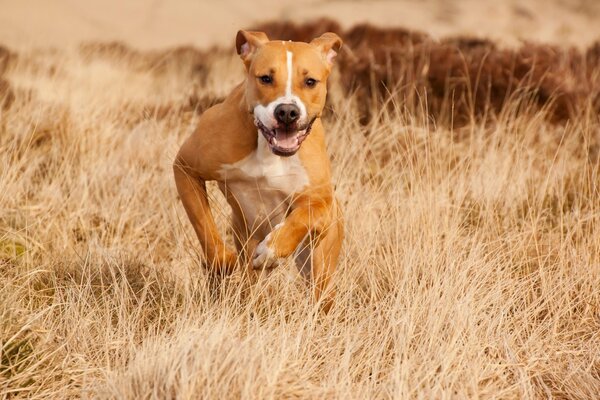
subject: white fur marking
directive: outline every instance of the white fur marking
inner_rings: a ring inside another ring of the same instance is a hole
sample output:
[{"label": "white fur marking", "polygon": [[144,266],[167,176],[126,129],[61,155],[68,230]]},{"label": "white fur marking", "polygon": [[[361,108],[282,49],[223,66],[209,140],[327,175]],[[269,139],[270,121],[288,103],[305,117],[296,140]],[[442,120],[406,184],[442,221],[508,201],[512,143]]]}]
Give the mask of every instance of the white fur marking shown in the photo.
[{"label": "white fur marking", "polygon": [[273,263],[277,260],[274,252],[269,246],[264,243],[270,237],[268,236],[255,248],[255,256],[252,262],[254,268],[258,268],[262,267],[266,268],[270,268]]},{"label": "white fur marking", "polygon": [[293,53],[289,51],[286,51],[287,63],[287,72],[286,93],[286,97],[292,97],[292,77],[293,79],[292,72],[292,61]]},{"label": "white fur marking", "polygon": [[280,228],[284,224],[279,222],[273,229],[265,238],[264,240],[259,243],[255,250],[253,265],[256,268],[262,267],[269,268],[273,267],[277,262],[277,258],[274,251],[270,245],[271,240],[273,232]]},{"label": "white fur marking", "polygon": [[258,145],[256,149],[241,160],[231,164],[223,164],[219,170],[221,183],[220,187],[224,194],[232,195],[240,208],[249,227],[256,227],[261,226],[260,230],[265,236],[269,231],[262,231],[282,221],[290,205],[293,195],[302,191],[309,183],[309,178],[297,154],[290,157],[280,157],[272,153],[266,140],[262,135],[258,133]]},{"label": "white fur marking", "polygon": [[289,157],[281,157],[274,154],[270,151],[267,140],[258,132],[258,144],[256,150],[244,158],[232,164],[224,164],[221,168],[220,173],[224,181],[231,180],[246,180],[254,182],[257,179],[265,179],[267,184],[268,188],[278,190],[289,196],[295,193],[299,193],[309,183],[308,176],[297,154]]},{"label": "white fur marking", "polygon": [[283,95],[266,105],[259,104],[255,106],[253,112],[255,117],[259,119],[263,125],[269,129],[272,129],[278,124],[274,117],[274,111],[277,106],[281,104],[294,104],[300,108],[300,116],[298,122],[299,125],[305,125],[308,121],[308,117],[306,107],[300,98],[292,93],[293,76],[293,53],[286,50],[287,77],[286,81],[285,92]]}]

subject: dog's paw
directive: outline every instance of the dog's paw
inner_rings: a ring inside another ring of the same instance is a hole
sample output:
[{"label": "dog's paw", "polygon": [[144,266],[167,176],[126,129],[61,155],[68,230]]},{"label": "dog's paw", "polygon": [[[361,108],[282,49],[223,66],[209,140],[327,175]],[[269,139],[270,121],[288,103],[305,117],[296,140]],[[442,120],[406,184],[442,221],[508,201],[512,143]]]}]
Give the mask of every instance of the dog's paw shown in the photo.
[{"label": "dog's paw", "polygon": [[255,250],[252,264],[255,269],[259,269],[261,268],[268,269],[273,268],[279,265],[279,259],[276,254],[274,250],[270,245],[273,233],[281,224],[280,224],[275,227],[273,231],[266,236],[264,240],[259,243]]}]

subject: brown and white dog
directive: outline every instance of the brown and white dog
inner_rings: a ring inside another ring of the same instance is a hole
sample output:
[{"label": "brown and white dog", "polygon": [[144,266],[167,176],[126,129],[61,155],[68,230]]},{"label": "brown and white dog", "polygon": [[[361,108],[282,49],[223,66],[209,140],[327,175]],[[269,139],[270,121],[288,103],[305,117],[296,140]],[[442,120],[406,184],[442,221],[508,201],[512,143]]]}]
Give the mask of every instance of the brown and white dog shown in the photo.
[{"label": "brown and white dog", "polygon": [[[239,31],[236,40],[237,51],[244,63],[247,74],[245,81],[236,87],[223,103],[213,106],[201,116],[196,130],[183,144],[174,163],[176,185],[187,214],[200,241],[209,265],[218,273],[231,273],[239,256],[252,269],[271,268],[278,264],[278,260],[293,255],[300,272],[313,279],[315,299],[322,299],[335,269],[343,240],[343,225],[340,208],[334,196],[321,116],[325,103],[327,87],[326,82],[331,70],[334,58],[342,43],[337,34],[327,33],[309,43],[298,42],[270,41],[264,33]],[[238,254],[226,246],[219,234],[209,207],[205,182],[216,180],[233,211],[232,225]],[[333,290],[327,290],[328,295],[324,302],[326,308]]]}]

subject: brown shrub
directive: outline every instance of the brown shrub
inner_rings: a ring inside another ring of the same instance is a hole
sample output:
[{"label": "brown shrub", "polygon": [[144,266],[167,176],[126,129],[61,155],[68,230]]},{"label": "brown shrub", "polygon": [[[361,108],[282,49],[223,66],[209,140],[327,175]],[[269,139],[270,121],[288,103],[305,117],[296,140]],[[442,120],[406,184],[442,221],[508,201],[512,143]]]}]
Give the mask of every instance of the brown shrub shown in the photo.
[{"label": "brown shrub", "polygon": [[[401,48],[382,49],[375,47],[371,56],[358,67],[360,74],[354,74],[356,64],[340,65],[344,75],[353,76],[359,89],[367,92],[369,98],[382,102],[392,93],[397,93],[406,106],[414,111],[426,97],[429,114],[438,120],[448,117],[455,121],[464,122],[473,117],[500,113],[517,92],[520,98],[537,109],[547,107],[551,118],[555,120],[565,120],[575,115],[580,101],[585,95],[585,78],[581,73],[581,55],[573,50],[563,50],[549,46],[526,44],[516,51],[497,48],[492,42],[462,39],[440,41],[426,41],[412,48]],[[375,76],[368,81],[363,77],[367,74]],[[363,60],[369,55],[360,54]]]},{"label": "brown shrub", "polygon": [[396,38],[381,36],[387,41],[356,45],[359,50],[349,52],[353,57],[341,57],[340,68],[345,89],[359,92],[359,98],[371,99],[369,103],[360,107],[362,118],[369,119],[368,111],[375,102],[380,103],[390,98],[391,93],[412,111],[419,108],[426,97],[428,114],[439,121],[465,122],[471,118],[493,115],[502,112],[508,100],[514,100],[517,93],[526,106],[536,109],[546,108],[551,119],[555,121],[563,121],[575,116],[589,96],[591,87],[585,72],[586,68],[583,55],[575,49],[562,49],[554,46],[526,43],[516,50],[500,49],[490,41],[473,38],[452,38],[438,42],[420,35],[410,36],[405,32],[398,32]]}]

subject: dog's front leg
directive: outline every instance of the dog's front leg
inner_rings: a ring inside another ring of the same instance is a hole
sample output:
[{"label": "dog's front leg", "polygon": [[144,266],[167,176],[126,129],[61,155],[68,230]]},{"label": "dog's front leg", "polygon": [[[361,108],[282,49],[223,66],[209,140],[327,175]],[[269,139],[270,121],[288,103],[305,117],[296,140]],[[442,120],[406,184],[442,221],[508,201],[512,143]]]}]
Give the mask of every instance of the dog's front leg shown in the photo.
[{"label": "dog's front leg", "polygon": [[320,234],[328,226],[331,219],[331,202],[325,201],[305,201],[295,207],[285,220],[274,228],[257,247],[254,253],[253,268],[272,267],[279,259],[289,257],[303,241],[310,231],[318,241]]},{"label": "dog's front leg", "polygon": [[343,223],[341,213],[337,204],[328,202],[310,206],[306,205],[294,209],[282,224],[278,225],[256,248],[254,262],[254,269],[266,266],[272,266],[278,259],[291,255],[306,238],[310,237],[309,244],[311,273],[315,300],[321,303],[322,310],[326,312],[332,307],[335,290],[330,286],[330,281],[335,271],[343,237]]},{"label": "dog's front leg", "polygon": [[191,173],[180,160],[173,167],[177,189],[184,207],[204,251],[207,261],[208,267],[214,272],[220,274],[226,274],[231,273],[235,265],[237,258],[236,254],[227,247],[220,236],[210,209],[205,181]]}]

